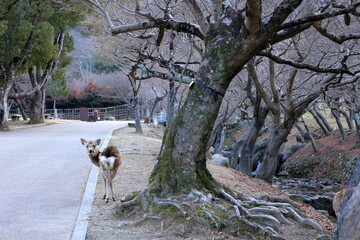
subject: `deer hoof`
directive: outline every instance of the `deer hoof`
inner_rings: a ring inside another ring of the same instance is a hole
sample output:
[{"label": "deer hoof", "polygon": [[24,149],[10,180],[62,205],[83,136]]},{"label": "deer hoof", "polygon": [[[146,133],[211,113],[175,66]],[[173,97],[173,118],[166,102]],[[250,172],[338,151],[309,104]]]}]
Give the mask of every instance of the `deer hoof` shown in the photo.
[{"label": "deer hoof", "polygon": [[108,203],[109,201],[109,199],[106,199],[105,203]]},{"label": "deer hoof", "polygon": [[103,199],[106,199],[106,195],[103,195]]},{"label": "deer hoof", "polygon": [[113,201],[117,201],[116,200],[113,196]]}]

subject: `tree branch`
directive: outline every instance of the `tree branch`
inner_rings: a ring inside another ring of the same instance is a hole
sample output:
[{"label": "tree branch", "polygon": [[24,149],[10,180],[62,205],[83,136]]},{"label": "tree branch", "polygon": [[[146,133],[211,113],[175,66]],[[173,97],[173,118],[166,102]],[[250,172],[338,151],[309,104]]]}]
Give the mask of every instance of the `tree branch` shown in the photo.
[{"label": "tree branch", "polygon": [[146,22],[135,24],[131,24],[120,26],[112,27],[111,30],[112,35],[116,35],[122,33],[130,32],[140,30],[144,30],[153,28],[157,28],[162,29],[160,28],[170,29],[179,32],[188,33],[196,36],[202,39],[204,38],[203,34],[199,27],[199,26],[185,22],[179,22],[172,19],[164,20],[166,19],[156,19],[155,22]]},{"label": "tree branch", "polygon": [[247,0],[246,5],[246,14],[245,25],[246,29],[250,32],[251,35],[253,35],[257,34],[260,28],[261,22],[262,4],[260,0]]},{"label": "tree branch", "polygon": [[284,22],[289,15],[301,4],[302,0],[294,0],[288,1],[290,0],[285,0],[277,7],[276,7],[269,21],[265,26],[266,31],[267,29],[267,34],[272,35],[274,32],[279,30],[279,28],[280,24]]},{"label": "tree branch", "polygon": [[152,77],[167,80],[173,80],[177,82],[189,84],[195,80],[195,78],[192,78],[184,76],[179,76],[177,75],[173,76],[172,74],[168,73],[163,73],[156,71],[151,70],[146,67],[145,65],[141,64],[140,63],[139,67],[142,71],[144,73],[140,76],[136,76],[137,81],[138,80],[141,80],[148,79]]},{"label": "tree branch", "polygon": [[130,32],[134,31],[143,30],[154,28],[162,28],[174,30],[174,31],[188,33],[196,36],[202,39],[204,37],[201,29],[198,25],[185,22],[181,22],[177,21],[170,17],[166,19],[159,18],[155,19],[146,15],[149,21],[140,23],[132,24],[128,24],[120,26],[115,26],[112,21],[110,17],[104,7],[102,7],[100,3],[96,0],[82,0],[92,5],[99,10],[106,19],[111,30],[112,35],[116,35],[122,33]]},{"label": "tree branch", "polygon": [[279,29],[284,29],[311,22],[311,23],[333,17],[341,15],[347,13],[353,13],[355,12],[357,7],[360,6],[360,2],[358,2],[347,8],[342,9],[324,13],[312,15],[307,17],[295,20],[288,22],[282,24]]},{"label": "tree branch", "polygon": [[354,75],[348,69],[342,66],[339,68],[329,68],[331,67],[324,68],[304,63],[297,62],[290,60],[281,58],[274,55],[269,52],[262,51],[257,55],[267,57],[276,62],[276,63],[289,65],[299,69],[307,69],[315,72],[324,73],[346,73],[350,75]]},{"label": "tree branch", "polygon": [[273,103],[268,95],[265,91],[257,76],[255,68],[252,62],[253,61],[249,61],[248,65],[247,63],[247,68],[249,75],[255,86],[259,94],[264,101],[268,108],[270,109],[274,112],[279,112],[279,108]]},{"label": "tree branch", "polygon": [[204,16],[202,11],[198,4],[197,4],[196,0],[185,0],[186,5],[189,7],[192,13],[195,18],[201,29],[200,32],[206,33],[208,31],[209,25],[206,20],[205,16]]},{"label": "tree branch", "polygon": [[320,34],[329,39],[339,44],[341,44],[346,41],[348,40],[355,39],[359,39],[360,37],[360,33],[355,34],[343,35],[338,36],[328,31],[326,28],[322,27],[321,22],[315,22],[313,25],[313,26]]}]

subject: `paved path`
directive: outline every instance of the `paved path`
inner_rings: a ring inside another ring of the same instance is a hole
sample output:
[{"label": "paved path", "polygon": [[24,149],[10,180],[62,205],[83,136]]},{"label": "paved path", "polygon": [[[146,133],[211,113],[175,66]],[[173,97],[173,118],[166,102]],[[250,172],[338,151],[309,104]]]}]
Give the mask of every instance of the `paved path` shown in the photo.
[{"label": "paved path", "polygon": [[87,156],[85,148],[80,142],[80,138],[91,139],[104,138],[109,130],[124,126],[125,122],[98,122],[94,123],[82,122],[55,124],[18,130],[11,132],[0,132],[0,240],[66,240],[70,239],[77,215],[80,207],[82,196],[90,169],[91,163]]}]

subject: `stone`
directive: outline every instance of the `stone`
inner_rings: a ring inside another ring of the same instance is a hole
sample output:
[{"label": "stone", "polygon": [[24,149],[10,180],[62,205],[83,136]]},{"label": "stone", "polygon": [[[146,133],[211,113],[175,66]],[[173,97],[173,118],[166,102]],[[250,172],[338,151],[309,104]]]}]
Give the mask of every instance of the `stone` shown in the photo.
[{"label": "stone", "polygon": [[290,148],[290,151],[294,153],[306,145],[302,144],[304,143],[297,143],[293,144]]},{"label": "stone", "polygon": [[229,165],[229,158],[223,156],[219,154],[215,154],[211,157],[213,158],[209,161],[223,166],[224,166],[228,167]]},{"label": "stone", "polygon": [[328,211],[330,215],[335,216],[335,213],[332,206],[332,198],[325,196],[317,196],[313,197],[310,197],[303,202],[308,203],[316,209],[319,210],[324,210]]},{"label": "stone", "polygon": [[317,210],[325,216],[329,218],[330,216],[329,212],[325,210]]},{"label": "stone", "polygon": [[286,177],[290,174],[286,171],[282,171],[278,173],[278,176],[281,177]]},{"label": "stone", "polygon": [[303,203],[304,201],[304,197],[302,195],[298,194],[289,194],[287,195],[291,200]]}]

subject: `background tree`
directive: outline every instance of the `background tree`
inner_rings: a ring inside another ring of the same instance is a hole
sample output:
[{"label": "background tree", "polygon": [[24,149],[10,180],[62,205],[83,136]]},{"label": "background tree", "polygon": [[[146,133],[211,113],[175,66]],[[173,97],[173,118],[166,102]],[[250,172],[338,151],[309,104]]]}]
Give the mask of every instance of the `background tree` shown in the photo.
[{"label": "background tree", "polygon": [[56,105],[56,101],[63,97],[68,96],[69,92],[67,85],[67,81],[66,74],[64,69],[58,69],[57,71],[53,73],[50,79],[47,90],[47,94],[50,95],[53,101],[54,118],[56,119],[58,118],[57,113]]},{"label": "background tree", "polygon": [[[67,27],[76,25],[82,17],[78,7],[78,3],[70,1],[54,2],[56,1],[2,1],[1,5],[3,13],[0,20],[6,27],[1,40],[1,70],[0,74],[2,80],[0,96],[2,100],[0,106],[1,124],[0,128],[7,129],[7,100],[14,84],[15,76],[24,72],[28,72],[30,81],[33,88],[31,91],[36,92],[30,113],[38,112],[38,105],[43,106],[39,101],[44,102],[45,96],[41,92],[45,87],[47,80],[55,68],[58,60],[61,56],[62,50],[65,49],[64,44]],[[35,114],[30,121],[38,122],[43,120],[43,115],[39,116]],[[19,98],[30,94],[28,93],[21,93],[19,92],[11,96],[11,98]]]}]

